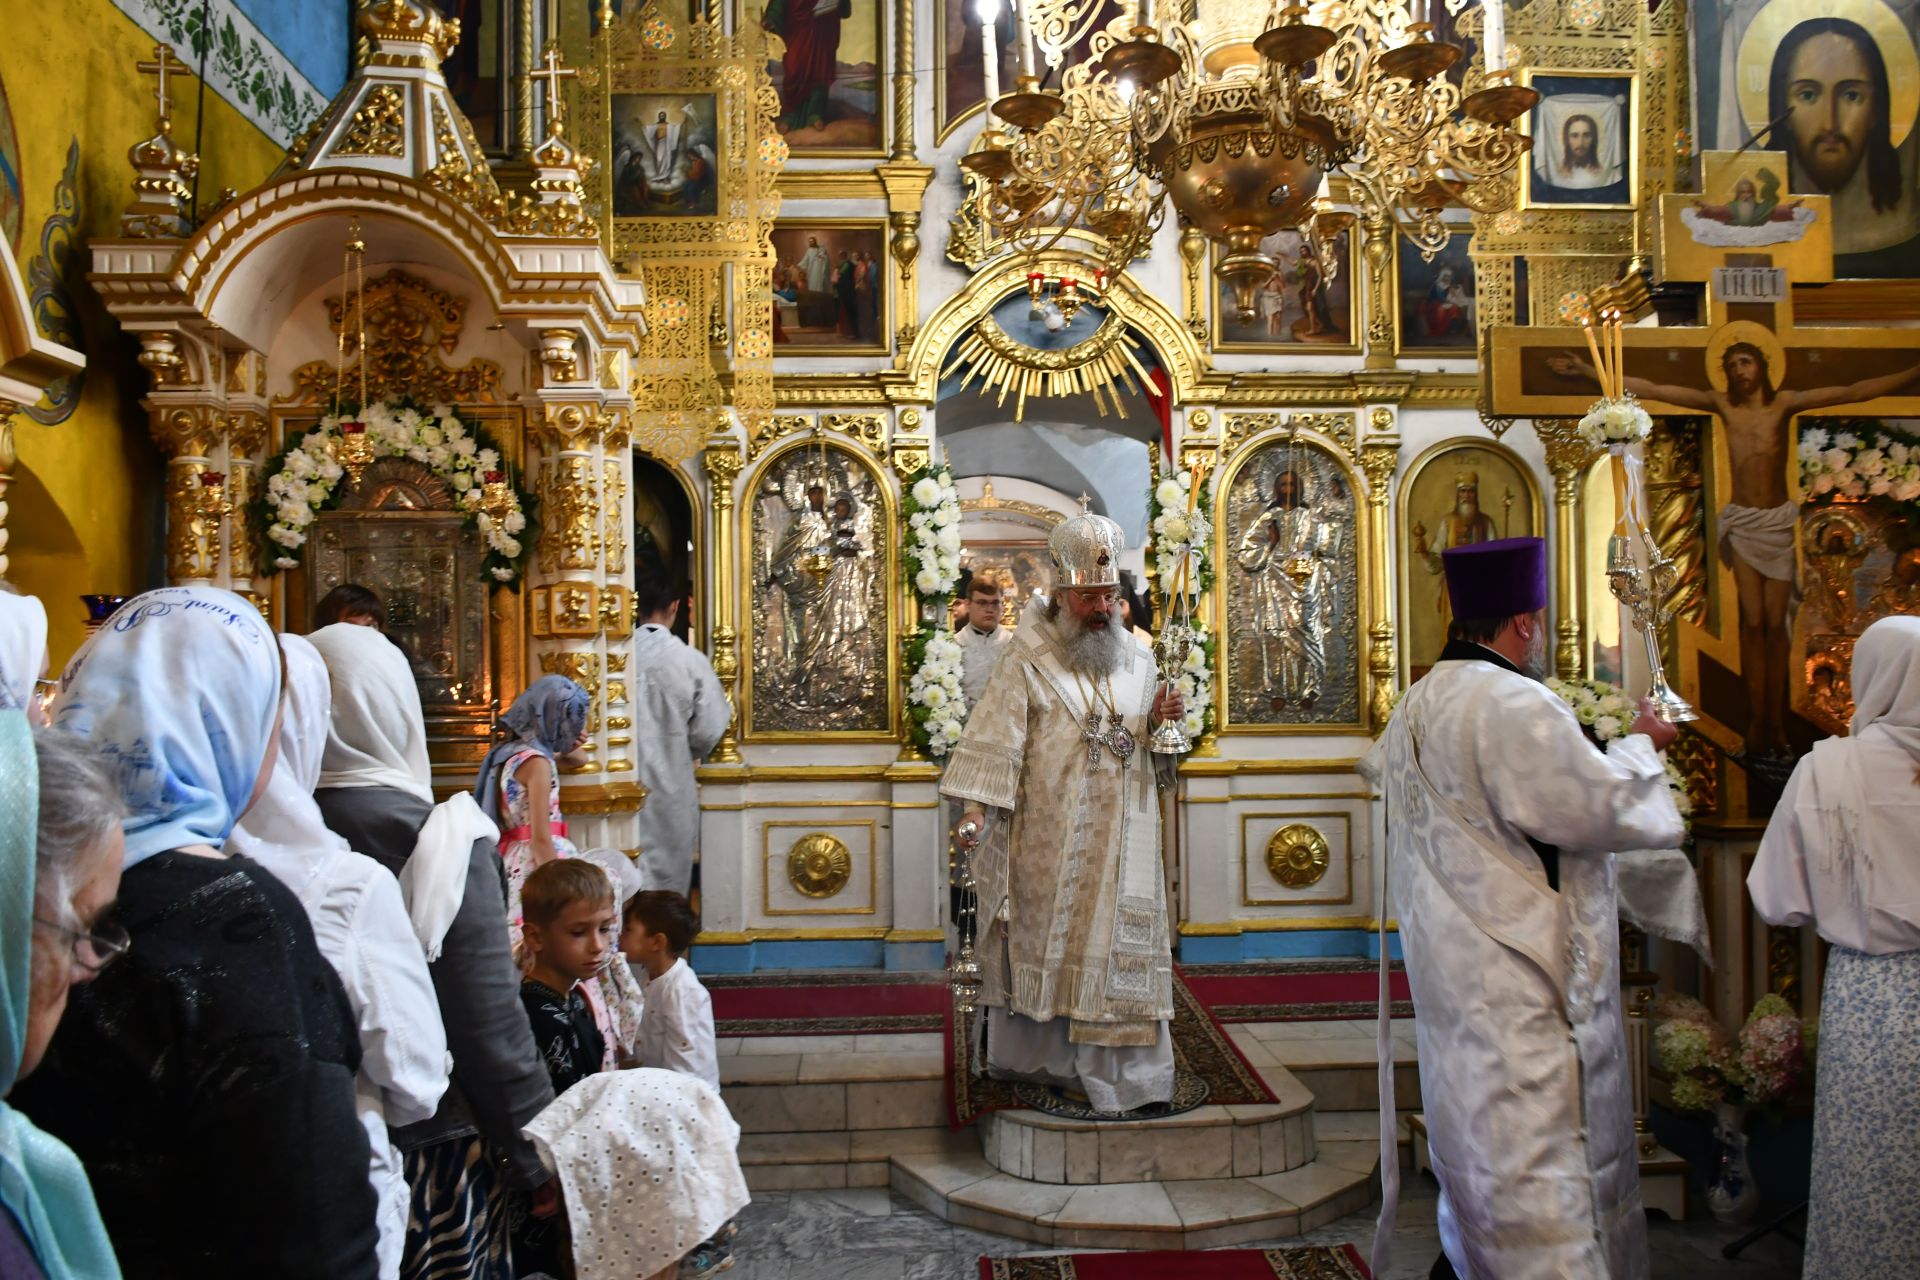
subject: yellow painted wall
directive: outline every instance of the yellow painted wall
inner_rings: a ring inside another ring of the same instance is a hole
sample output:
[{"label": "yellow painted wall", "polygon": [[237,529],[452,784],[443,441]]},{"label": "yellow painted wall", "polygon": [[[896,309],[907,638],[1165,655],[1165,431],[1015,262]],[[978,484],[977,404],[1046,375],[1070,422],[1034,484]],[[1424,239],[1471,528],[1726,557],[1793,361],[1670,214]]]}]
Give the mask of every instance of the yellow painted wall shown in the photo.
[{"label": "yellow painted wall", "polygon": [[[128,594],[163,583],[161,500],[163,458],[151,441],[140,402],[147,376],[134,360],[138,346],[117,327],[85,283],[88,239],[117,237],[119,216],[132,197],[128,148],[152,134],[156,120],[152,77],[136,74],[135,62],[152,59],[155,42],[107,0],[68,0],[60,4],[10,4],[0,36],[0,69],[19,138],[24,205],[18,260],[23,274],[35,255],[72,140],[78,138],[78,255],[70,283],[83,328],[88,370],[82,401],[65,423],[48,428],[21,414],[14,421],[19,464],[9,499],[11,581],[46,602],[51,624],[50,647],[56,671],[83,639],[81,593]],[[224,186],[245,190],[263,180],[283,157],[280,147],[210,90],[201,142],[201,202],[210,203]],[[185,149],[193,145],[198,82],[185,74],[174,81],[175,137]]]}]

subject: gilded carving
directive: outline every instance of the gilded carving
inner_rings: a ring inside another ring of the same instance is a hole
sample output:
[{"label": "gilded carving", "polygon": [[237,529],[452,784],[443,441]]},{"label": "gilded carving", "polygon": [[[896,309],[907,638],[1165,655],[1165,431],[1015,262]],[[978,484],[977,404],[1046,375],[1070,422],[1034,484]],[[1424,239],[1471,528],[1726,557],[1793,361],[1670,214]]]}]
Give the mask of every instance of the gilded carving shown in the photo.
[{"label": "gilded carving", "polygon": [[1336,413],[1229,413],[1224,416],[1222,447],[1223,456],[1228,456],[1253,437],[1267,431],[1284,428],[1291,434],[1301,431],[1316,432],[1334,441],[1352,457],[1355,453],[1356,416],[1353,412]]},{"label": "gilded carving", "polygon": [[[822,430],[839,432],[858,441],[877,455],[884,446],[886,434],[886,420],[883,414],[826,414],[817,421]],[[753,433],[749,443],[747,457],[749,461],[757,460],[770,446],[783,439],[812,430],[817,422],[812,415],[770,415]]]},{"label": "gilded carving", "polygon": [[542,567],[547,573],[594,570],[599,548],[598,511],[591,458],[580,454],[570,454],[549,460],[544,468],[543,518],[540,545]]},{"label": "gilded carving", "polygon": [[[376,400],[410,398],[426,402],[491,403],[501,400],[502,371],[498,363],[480,358],[454,367],[441,358],[454,352],[461,334],[467,302],[397,268],[367,284],[362,310],[365,316],[367,397]],[[345,372],[337,359],[314,360],[294,370],[294,395],[280,398],[282,403],[332,404],[341,390],[354,399],[359,396],[358,349],[362,327],[347,297],[326,299],[331,331],[345,336]]]},{"label": "gilded carving", "polygon": [[1317,883],[1325,876],[1330,860],[1329,844],[1324,835],[1311,825],[1304,823],[1292,823],[1278,829],[1269,840],[1265,855],[1266,865],[1270,874],[1281,885],[1290,889],[1304,889]]},{"label": "gilded carving", "polygon": [[380,84],[374,87],[354,113],[352,123],[329,154],[337,156],[399,157],[405,152],[405,114],[403,100],[399,90],[390,85]]},{"label": "gilded carving", "polygon": [[801,837],[790,847],[787,863],[788,878],[795,890],[807,897],[817,899],[831,898],[843,890],[852,876],[852,855],[845,843],[829,833],[815,832]]},{"label": "gilded carving", "polygon": [[627,568],[628,541],[625,520],[627,484],[623,464],[613,459],[605,459],[602,470],[602,488],[603,532],[606,571],[609,576],[623,575]]}]

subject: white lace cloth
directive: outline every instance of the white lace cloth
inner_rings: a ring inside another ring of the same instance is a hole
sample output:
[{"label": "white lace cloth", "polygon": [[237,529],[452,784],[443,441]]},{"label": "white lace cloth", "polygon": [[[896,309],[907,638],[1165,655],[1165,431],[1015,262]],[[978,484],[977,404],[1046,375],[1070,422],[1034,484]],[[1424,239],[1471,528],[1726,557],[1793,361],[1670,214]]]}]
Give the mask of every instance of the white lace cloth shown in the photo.
[{"label": "white lace cloth", "polygon": [[577,1280],[628,1280],[651,1276],[714,1235],[751,1200],[736,1156],[740,1130],[716,1091],[695,1077],[670,1071],[641,1068],[593,1074],[572,1086],[524,1128],[557,1172],[571,1230]]}]

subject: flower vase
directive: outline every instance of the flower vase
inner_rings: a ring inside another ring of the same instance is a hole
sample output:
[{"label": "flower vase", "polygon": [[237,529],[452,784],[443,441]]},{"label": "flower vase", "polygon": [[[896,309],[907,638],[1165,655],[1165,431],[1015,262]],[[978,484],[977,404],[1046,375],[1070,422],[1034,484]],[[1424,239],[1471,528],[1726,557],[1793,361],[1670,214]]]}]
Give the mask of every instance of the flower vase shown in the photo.
[{"label": "flower vase", "polygon": [[1723,1102],[1717,1109],[1714,1131],[1715,1151],[1707,1188],[1707,1200],[1713,1216],[1722,1223],[1741,1224],[1752,1220],[1759,1206],[1759,1195],[1747,1156],[1746,1107]]}]

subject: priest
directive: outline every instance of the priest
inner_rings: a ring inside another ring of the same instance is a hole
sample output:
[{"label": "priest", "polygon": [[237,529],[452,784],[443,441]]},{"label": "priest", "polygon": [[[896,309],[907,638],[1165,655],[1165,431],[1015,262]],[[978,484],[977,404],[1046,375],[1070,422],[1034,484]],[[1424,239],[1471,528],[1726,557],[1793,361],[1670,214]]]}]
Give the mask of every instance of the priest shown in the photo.
[{"label": "priest", "polygon": [[[1615,850],[1677,848],[1683,831],[1658,755],[1677,732],[1642,705],[1628,735],[1603,752],[1588,741],[1571,709],[1543,684],[1548,649],[1546,548],[1539,538],[1513,538],[1447,549],[1441,558],[1454,621],[1438,664],[1408,691],[1361,770],[1386,795],[1388,875],[1415,1007],[1419,1064],[1432,1167],[1440,1185],[1439,1228],[1445,1256],[1432,1274],[1480,1278],[1645,1277],[1649,1270],[1621,1007]],[[1375,1243],[1374,1272],[1383,1271],[1397,1189],[1390,1095],[1383,1096],[1383,1212]]]},{"label": "priest", "polygon": [[1167,1103],[1173,1092],[1171,964],[1156,792],[1167,768],[1146,750],[1153,724],[1185,714],[1178,691],[1160,687],[1151,654],[1119,623],[1118,600],[1122,530],[1106,517],[1083,512],[1059,524],[1048,539],[1055,580],[1050,604],[1023,623],[989,680],[948,763],[941,791],[965,806],[954,838],[973,854],[980,899],[981,1004],[987,1011],[986,1071],[997,1078],[1036,1081],[1078,1091],[1099,1111],[1122,1112]]}]

